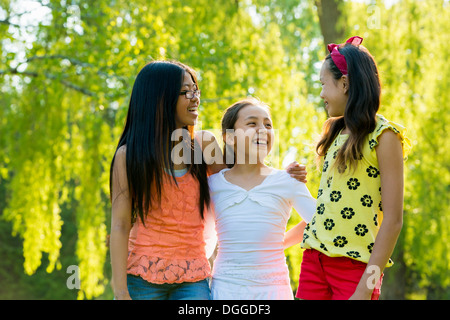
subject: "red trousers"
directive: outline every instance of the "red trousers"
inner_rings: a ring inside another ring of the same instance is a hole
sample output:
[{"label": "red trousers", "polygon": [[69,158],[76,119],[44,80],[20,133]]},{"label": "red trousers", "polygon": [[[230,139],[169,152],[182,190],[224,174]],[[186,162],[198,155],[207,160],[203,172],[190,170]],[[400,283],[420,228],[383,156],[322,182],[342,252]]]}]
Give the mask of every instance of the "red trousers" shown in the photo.
[{"label": "red trousers", "polygon": [[[298,289],[296,295],[297,298],[308,300],[348,300],[353,294],[368,264],[346,257],[330,257],[314,249],[306,249],[303,254],[303,258],[301,266],[301,270]],[[378,300],[380,292],[383,274],[381,276],[373,291],[371,299]]]}]

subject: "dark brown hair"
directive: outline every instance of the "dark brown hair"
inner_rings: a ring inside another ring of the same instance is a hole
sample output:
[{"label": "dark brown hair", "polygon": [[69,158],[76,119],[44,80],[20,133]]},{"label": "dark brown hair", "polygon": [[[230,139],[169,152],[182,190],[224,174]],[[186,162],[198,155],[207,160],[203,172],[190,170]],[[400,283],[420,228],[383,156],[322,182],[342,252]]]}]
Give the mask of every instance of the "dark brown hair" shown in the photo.
[{"label": "dark brown hair", "polygon": [[[334,140],[342,129],[348,128],[350,132],[349,137],[340,149],[337,155],[335,164],[340,172],[344,171],[348,162],[350,168],[356,169],[357,161],[361,159],[363,144],[368,134],[372,132],[376,126],[376,114],[380,105],[381,88],[377,66],[373,58],[366,48],[362,46],[358,47],[347,43],[345,46],[339,49],[340,53],[344,56],[347,62],[348,70],[348,82],[349,86],[348,95],[348,99],[345,110],[344,116],[330,118],[324,124],[321,138],[316,147],[319,158],[324,156]],[[324,64],[331,72],[335,80],[340,79],[343,75],[333,62],[329,54],[325,59]]]},{"label": "dark brown hair", "polygon": [[[261,106],[267,109],[270,115],[270,107],[258,99],[253,97],[250,97],[239,101],[227,108],[223,116],[221,124],[222,128],[222,136],[226,135],[226,131],[230,129],[234,129],[235,124],[238,119],[238,115],[240,110],[249,105]],[[232,168],[236,161],[236,156],[234,152],[233,148],[226,144],[225,140],[224,138],[223,156],[224,162],[228,168]]]}]

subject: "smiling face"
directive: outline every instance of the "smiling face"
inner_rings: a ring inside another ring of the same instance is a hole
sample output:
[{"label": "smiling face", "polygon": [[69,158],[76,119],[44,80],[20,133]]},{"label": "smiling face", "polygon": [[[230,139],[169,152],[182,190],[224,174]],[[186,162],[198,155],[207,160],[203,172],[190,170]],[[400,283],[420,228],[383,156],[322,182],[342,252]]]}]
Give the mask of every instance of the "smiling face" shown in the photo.
[{"label": "smiling face", "polygon": [[[265,157],[270,153],[273,143],[273,138],[274,134],[271,117],[267,109],[262,106],[256,105],[247,105],[238,112],[238,118],[235,123],[233,139],[234,147],[237,157],[237,163],[248,163],[250,164],[263,163]],[[227,143],[231,142],[228,137]]]},{"label": "smiling face", "polygon": [[320,96],[324,101],[326,109],[330,117],[336,117],[344,115],[347,102],[348,98],[348,90],[347,77],[343,76],[339,79],[334,79],[334,78],[328,66],[329,61],[325,61],[322,66],[320,73],[320,79],[322,86],[322,90]]},{"label": "smiling face", "polygon": [[[199,96],[195,96],[191,99],[187,99],[185,95],[180,95],[177,102],[176,109],[176,114],[175,119],[177,128],[181,128],[187,126],[191,126],[195,125],[198,117],[198,111],[200,100]],[[186,71],[184,75],[181,90],[181,92],[188,91],[194,91],[198,89],[197,86],[189,72]]]}]

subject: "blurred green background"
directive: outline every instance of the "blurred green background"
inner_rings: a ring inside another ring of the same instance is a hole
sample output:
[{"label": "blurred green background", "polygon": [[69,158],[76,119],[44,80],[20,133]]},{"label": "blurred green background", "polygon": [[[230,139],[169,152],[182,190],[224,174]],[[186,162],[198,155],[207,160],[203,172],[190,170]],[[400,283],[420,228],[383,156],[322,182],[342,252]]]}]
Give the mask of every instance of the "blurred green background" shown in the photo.
[{"label": "blurred green background", "polygon": [[[139,70],[152,59],[176,59],[191,66],[198,71],[202,96],[199,129],[218,130],[222,113],[228,105],[248,95],[256,96],[270,105],[279,142],[270,160],[273,166],[281,168],[294,159],[307,165],[309,190],[317,196],[320,174],[315,165],[314,145],[326,116],[320,97],[319,69],[326,53],[324,44],[344,42],[349,36],[360,35],[378,63],[382,84],[382,106],[379,113],[407,128],[413,147],[405,166],[404,226],[393,256],[394,266],[386,270],[381,299],[450,299],[450,195],[450,156],[446,149],[450,118],[449,56],[450,4],[448,0],[404,1],[338,0],[146,0],[124,1],[51,0],[19,1],[0,0],[0,299],[112,299],[110,262],[106,239],[110,229],[109,166],[124,122],[132,86]],[[294,291],[297,285],[302,253],[298,245],[286,250]],[[79,266],[80,288],[71,289],[71,278],[70,266]],[[293,214],[288,226],[298,223],[298,215]]]}]

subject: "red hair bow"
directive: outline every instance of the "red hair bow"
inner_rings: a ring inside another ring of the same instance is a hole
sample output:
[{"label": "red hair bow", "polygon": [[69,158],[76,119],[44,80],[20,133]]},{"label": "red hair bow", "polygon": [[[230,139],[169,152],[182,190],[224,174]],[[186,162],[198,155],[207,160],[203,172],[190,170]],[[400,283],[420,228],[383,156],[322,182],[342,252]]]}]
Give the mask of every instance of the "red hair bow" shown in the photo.
[{"label": "red hair bow", "polygon": [[331,55],[332,60],[341,72],[343,75],[347,75],[348,73],[346,60],[344,56],[340,53],[338,49],[342,47],[346,44],[349,43],[354,46],[358,46],[362,43],[363,39],[362,37],[357,36],[353,36],[346,41],[345,44],[332,44],[328,44],[327,48]]}]

